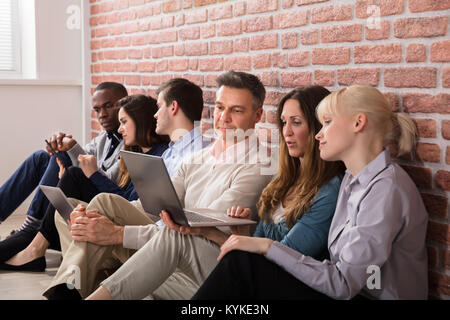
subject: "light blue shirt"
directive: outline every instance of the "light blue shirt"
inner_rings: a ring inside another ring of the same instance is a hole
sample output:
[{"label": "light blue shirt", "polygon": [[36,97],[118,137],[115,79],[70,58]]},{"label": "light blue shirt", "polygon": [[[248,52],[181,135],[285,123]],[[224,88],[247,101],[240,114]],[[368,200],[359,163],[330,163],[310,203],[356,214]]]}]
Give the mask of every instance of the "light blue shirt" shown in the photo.
[{"label": "light blue shirt", "polygon": [[210,141],[206,138],[203,137],[200,127],[196,127],[183,136],[177,141],[175,143],[171,141],[168,148],[162,155],[163,160],[165,164],[170,177],[172,177],[178,170],[180,165],[184,158],[196,152],[201,150],[210,144]]}]

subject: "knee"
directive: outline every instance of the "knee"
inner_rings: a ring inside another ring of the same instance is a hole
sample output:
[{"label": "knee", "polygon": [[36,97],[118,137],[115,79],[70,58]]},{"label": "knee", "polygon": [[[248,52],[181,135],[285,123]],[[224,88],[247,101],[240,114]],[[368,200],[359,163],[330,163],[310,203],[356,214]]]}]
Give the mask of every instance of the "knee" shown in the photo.
[{"label": "knee", "polygon": [[32,158],[33,158],[35,162],[39,163],[43,163],[47,164],[50,158],[50,157],[49,153],[43,150],[38,150],[32,154]]},{"label": "knee", "polygon": [[126,200],[122,197],[118,195],[110,193],[101,193],[99,194],[98,194],[92,199],[87,207],[88,210],[98,210],[100,215],[101,214],[107,216],[111,214],[112,214],[111,209],[113,205],[114,204],[119,202],[120,201],[128,201]]}]

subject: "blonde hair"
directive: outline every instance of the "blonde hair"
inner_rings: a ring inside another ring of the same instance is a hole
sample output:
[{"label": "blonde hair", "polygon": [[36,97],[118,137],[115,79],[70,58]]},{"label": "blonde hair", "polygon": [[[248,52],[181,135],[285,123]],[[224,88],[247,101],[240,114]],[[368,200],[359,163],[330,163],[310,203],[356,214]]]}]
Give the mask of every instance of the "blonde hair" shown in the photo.
[{"label": "blonde hair", "polygon": [[369,125],[374,129],[376,133],[380,134],[383,140],[383,145],[387,146],[393,143],[396,145],[398,156],[412,152],[416,143],[417,129],[415,124],[406,113],[394,113],[389,102],[383,94],[377,89],[373,87],[364,85],[354,85],[335,91],[321,101],[317,108],[316,113],[319,121],[323,123],[323,118],[324,114],[337,114],[354,115],[360,113],[367,115]]}]

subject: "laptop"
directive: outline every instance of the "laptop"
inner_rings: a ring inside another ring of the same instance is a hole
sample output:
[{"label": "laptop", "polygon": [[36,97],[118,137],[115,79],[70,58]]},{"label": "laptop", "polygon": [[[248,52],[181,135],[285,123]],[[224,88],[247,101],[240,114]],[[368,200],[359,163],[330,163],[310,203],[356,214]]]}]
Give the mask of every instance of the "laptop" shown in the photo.
[{"label": "laptop", "polygon": [[163,160],[161,157],[154,156],[122,150],[120,151],[121,157],[124,161],[145,212],[155,215],[159,215],[162,210],[166,210],[170,214],[173,221],[179,225],[185,226],[198,227],[226,226],[235,225],[247,225],[256,224],[254,220],[229,217],[226,213],[224,207],[224,212],[219,212],[214,210],[199,208],[200,209],[187,210],[183,208],[171,180]]},{"label": "laptop", "polygon": [[74,208],[66,196],[63,192],[59,187],[55,187],[40,185],[41,190],[55,208],[59,213],[66,221],[70,219],[70,215]]}]

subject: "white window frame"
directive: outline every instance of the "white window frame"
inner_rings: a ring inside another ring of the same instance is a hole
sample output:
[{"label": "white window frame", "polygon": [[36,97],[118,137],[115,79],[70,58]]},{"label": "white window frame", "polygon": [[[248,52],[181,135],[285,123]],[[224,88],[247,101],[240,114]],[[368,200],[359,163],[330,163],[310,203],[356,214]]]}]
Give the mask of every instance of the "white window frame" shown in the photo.
[{"label": "white window frame", "polygon": [[36,36],[35,13],[35,8],[34,4],[35,0],[0,0],[1,1],[10,1],[12,5],[12,21],[13,25],[12,29],[13,45],[13,55],[14,65],[13,70],[0,70],[0,79],[36,79]]}]

